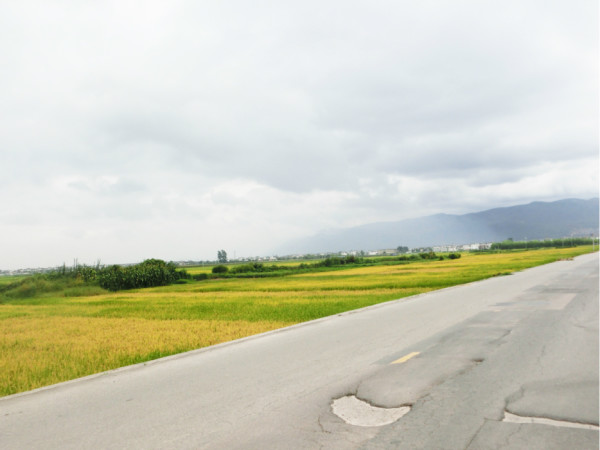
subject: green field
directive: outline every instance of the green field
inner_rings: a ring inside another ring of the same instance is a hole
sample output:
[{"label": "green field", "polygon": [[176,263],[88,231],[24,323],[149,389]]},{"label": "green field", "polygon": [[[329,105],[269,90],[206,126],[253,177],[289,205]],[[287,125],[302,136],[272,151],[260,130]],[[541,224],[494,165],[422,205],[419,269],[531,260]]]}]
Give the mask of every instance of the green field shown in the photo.
[{"label": "green field", "polygon": [[[88,291],[97,295],[85,295],[86,289],[75,293],[72,288],[35,297],[16,299],[1,298],[0,307],[0,395],[7,395],[90,374],[210,345],[382,302],[500,275],[590,252],[591,246],[574,248],[463,254],[461,259],[404,263],[388,261],[386,265],[377,265],[265,278],[238,278],[212,279],[168,286],[110,293],[99,289]],[[210,269],[203,267],[189,270],[194,273]]]}]

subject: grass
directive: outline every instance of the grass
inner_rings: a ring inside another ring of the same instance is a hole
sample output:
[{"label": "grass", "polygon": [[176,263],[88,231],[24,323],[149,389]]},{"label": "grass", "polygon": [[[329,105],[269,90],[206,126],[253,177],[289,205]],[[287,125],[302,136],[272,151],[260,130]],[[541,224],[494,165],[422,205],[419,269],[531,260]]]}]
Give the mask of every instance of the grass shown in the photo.
[{"label": "grass", "polygon": [[27,276],[25,275],[6,275],[4,276],[0,276],[0,287],[16,282]]},{"label": "grass", "polygon": [[4,298],[0,306],[0,395],[7,395],[90,374],[210,345],[390,300],[512,272],[589,252],[591,247],[562,248],[492,254],[464,254],[459,260],[425,261],[408,264],[366,266],[327,272],[304,273],[274,278],[215,279],[185,284],[110,293],[84,286],[70,285],[59,291],[48,291],[31,298]]},{"label": "grass", "polygon": [[37,273],[37,275],[17,277],[10,282],[0,284],[0,303],[4,301],[15,299],[42,298],[55,295],[59,295],[67,297],[99,295],[108,291],[97,286],[86,283],[81,278],[64,277],[54,279]]}]

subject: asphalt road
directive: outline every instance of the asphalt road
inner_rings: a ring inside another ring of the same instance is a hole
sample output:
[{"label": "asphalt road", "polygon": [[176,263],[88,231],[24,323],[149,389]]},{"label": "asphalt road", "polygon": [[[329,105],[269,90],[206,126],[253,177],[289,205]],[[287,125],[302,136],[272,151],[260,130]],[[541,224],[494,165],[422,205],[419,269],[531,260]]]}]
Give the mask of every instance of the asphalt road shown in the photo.
[{"label": "asphalt road", "polygon": [[598,254],[547,265],[510,275],[412,297],[221,345],[0,399],[0,449],[104,448],[205,448],[294,449],[298,448],[503,449],[598,449]]}]

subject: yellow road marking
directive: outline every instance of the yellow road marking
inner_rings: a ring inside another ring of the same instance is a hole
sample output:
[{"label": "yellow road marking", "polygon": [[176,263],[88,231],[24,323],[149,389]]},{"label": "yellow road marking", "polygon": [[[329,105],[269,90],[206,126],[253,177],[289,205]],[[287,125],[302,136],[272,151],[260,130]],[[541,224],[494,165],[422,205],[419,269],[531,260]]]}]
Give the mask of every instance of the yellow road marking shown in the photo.
[{"label": "yellow road marking", "polygon": [[416,356],[420,354],[420,352],[412,352],[395,361],[394,361],[390,364],[398,364],[403,363]]}]

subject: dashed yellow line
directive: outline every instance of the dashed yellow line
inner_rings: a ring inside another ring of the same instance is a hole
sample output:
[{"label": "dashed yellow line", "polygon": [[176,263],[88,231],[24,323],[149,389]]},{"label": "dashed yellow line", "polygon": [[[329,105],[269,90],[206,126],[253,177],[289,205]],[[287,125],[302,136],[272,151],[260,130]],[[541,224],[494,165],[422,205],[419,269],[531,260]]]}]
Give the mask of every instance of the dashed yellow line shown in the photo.
[{"label": "dashed yellow line", "polygon": [[399,364],[403,363],[416,356],[420,354],[420,352],[413,352],[411,353],[410,353],[397,360],[396,360],[389,364]]}]

